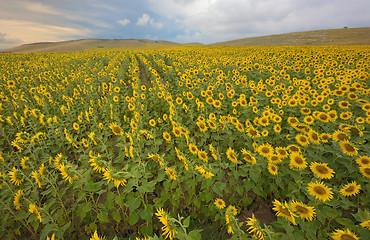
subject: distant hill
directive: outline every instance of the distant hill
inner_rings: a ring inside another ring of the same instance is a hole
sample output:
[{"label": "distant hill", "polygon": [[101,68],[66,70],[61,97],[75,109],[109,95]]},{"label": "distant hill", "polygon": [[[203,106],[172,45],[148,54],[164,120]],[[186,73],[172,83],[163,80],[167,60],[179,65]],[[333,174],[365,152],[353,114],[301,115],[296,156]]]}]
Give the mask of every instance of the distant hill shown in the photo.
[{"label": "distant hill", "polygon": [[39,52],[71,52],[87,50],[94,49],[115,48],[128,47],[153,46],[176,46],[181,44],[173,42],[168,41],[158,40],[136,39],[114,39],[110,40],[106,39],[82,39],[80,40],[75,40],[56,42],[45,42],[26,44],[8,49],[1,51],[0,52],[22,53]]},{"label": "distant hill", "polygon": [[[282,34],[245,38],[234,40],[209,44],[205,46],[300,46],[304,45],[311,46],[336,45],[370,45],[370,27],[365,27],[363,28],[351,28],[333,29],[297,32]],[[105,49],[129,47],[149,46],[154,47],[179,46],[190,46],[188,45],[200,46],[204,44],[196,42],[186,44],[182,44],[174,42],[161,40],[133,39],[114,39],[110,40],[106,39],[82,39],[80,40],[75,40],[56,42],[45,42],[26,44],[1,51],[0,52],[20,53],[41,52],[72,52],[96,49]]]},{"label": "distant hill", "polygon": [[245,38],[234,40],[209,44],[209,46],[298,46],[305,45],[312,46],[335,45],[370,45],[370,27],[366,27],[364,28],[351,28],[333,29],[321,30],[298,32],[288,33],[284,34],[272,35],[256,37]]}]

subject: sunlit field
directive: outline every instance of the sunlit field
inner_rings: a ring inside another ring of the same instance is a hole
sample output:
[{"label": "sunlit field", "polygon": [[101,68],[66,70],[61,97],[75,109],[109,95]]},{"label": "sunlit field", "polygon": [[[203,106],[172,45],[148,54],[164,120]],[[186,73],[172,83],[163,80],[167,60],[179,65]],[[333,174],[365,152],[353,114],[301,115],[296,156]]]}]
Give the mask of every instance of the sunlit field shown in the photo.
[{"label": "sunlit field", "polygon": [[369,46],[335,46],[331,47],[190,47],[159,49],[137,49],[68,53],[0,54],[0,218],[0,239],[7,239],[217,239],[369,239],[370,233],[370,155],[370,131]]}]

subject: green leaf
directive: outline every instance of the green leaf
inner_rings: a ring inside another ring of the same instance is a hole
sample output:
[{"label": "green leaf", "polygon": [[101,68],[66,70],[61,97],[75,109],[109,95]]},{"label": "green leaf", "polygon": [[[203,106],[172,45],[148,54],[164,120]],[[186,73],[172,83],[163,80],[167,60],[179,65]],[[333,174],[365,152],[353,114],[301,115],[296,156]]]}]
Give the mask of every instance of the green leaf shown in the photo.
[{"label": "green leaf", "polygon": [[112,209],[114,207],[114,203],[113,200],[115,196],[115,194],[113,192],[109,191],[107,195],[106,201],[105,203],[105,207],[108,209]]},{"label": "green leaf", "polygon": [[190,232],[188,233],[190,234],[188,234],[191,239],[194,240],[201,240],[201,236],[200,232],[203,230],[194,230]]},{"label": "green leaf", "polygon": [[144,225],[140,227],[140,230],[143,235],[148,236],[152,236],[153,234],[153,227],[150,225]]},{"label": "green leaf", "polygon": [[139,214],[142,219],[147,221],[148,222],[152,223],[152,218],[153,214],[154,214],[152,205],[147,205],[147,207],[145,208],[140,209],[140,210]]},{"label": "green leaf", "polygon": [[129,216],[128,221],[129,225],[132,226],[136,224],[139,219],[139,215],[135,212],[131,212]]},{"label": "green leaf", "polygon": [[118,223],[121,221],[121,216],[119,212],[120,211],[114,211],[112,214],[114,220]]},{"label": "green leaf", "polygon": [[134,211],[140,206],[141,202],[141,200],[137,198],[131,197],[132,198],[128,199],[127,203],[129,207],[130,213],[130,214]]},{"label": "green leaf", "polygon": [[97,214],[98,219],[102,222],[106,222],[107,224],[109,221],[108,212],[104,207],[98,215]]},{"label": "green leaf", "polygon": [[149,192],[153,192],[153,191],[155,187],[156,182],[154,181],[149,182],[143,181],[141,186],[138,187],[138,191],[141,193]]},{"label": "green leaf", "polygon": [[85,218],[86,214],[90,211],[92,206],[90,205],[93,205],[89,202],[85,203],[84,203],[78,206],[77,210],[77,214],[80,218],[82,220]]},{"label": "green leaf", "polygon": [[54,225],[48,224],[46,224],[45,227],[44,226],[42,233],[41,231],[40,239],[46,239],[47,235],[53,230],[55,230],[53,226]]},{"label": "green leaf", "polygon": [[184,227],[187,228],[189,226],[190,222],[190,216],[188,216],[183,222]]},{"label": "green leaf", "polygon": [[217,182],[212,186],[212,190],[217,194],[220,196],[223,196],[223,191],[226,185],[224,182]]}]

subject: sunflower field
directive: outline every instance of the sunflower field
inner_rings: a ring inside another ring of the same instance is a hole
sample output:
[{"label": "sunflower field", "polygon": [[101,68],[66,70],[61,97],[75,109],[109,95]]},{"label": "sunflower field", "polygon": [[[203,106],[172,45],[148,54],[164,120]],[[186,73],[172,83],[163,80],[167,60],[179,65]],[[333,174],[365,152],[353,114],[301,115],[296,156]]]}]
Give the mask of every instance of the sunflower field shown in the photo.
[{"label": "sunflower field", "polygon": [[132,49],[60,53],[0,54],[0,239],[196,239],[369,239],[370,233],[370,146],[368,142],[370,138],[370,46],[292,47],[203,47],[190,46],[162,49]]}]

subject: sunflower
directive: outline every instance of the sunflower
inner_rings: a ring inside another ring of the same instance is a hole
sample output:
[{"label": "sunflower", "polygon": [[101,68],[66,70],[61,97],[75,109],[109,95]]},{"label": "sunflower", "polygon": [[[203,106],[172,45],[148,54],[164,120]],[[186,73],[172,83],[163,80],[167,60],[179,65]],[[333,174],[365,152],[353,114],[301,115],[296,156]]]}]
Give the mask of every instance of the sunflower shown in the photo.
[{"label": "sunflower", "polygon": [[79,124],[75,122],[73,124],[73,128],[74,130],[78,130],[79,128]]},{"label": "sunflower", "polygon": [[29,162],[29,157],[25,156],[21,158],[21,164],[20,162],[22,169],[27,169],[29,167],[26,163],[28,160]]},{"label": "sunflower", "polygon": [[123,136],[124,134],[124,133],[119,126],[115,123],[111,123],[109,126],[110,129],[112,130],[113,134],[119,136]]},{"label": "sunflower", "polygon": [[190,143],[188,146],[191,153],[193,154],[197,154],[198,153],[198,149],[196,145]]},{"label": "sunflower", "polygon": [[295,225],[296,225],[295,218],[296,216],[291,210],[286,202],[283,204],[277,200],[275,199],[273,203],[274,207],[272,209],[277,212],[276,214],[277,216],[281,216],[285,218],[291,222]]},{"label": "sunflower", "polygon": [[213,102],[213,106],[216,108],[220,108],[221,106],[221,101],[219,100],[214,100]]},{"label": "sunflower", "polygon": [[273,175],[277,175],[278,173],[278,165],[277,167],[274,163],[270,162],[268,164],[268,169],[269,173]]},{"label": "sunflower", "polygon": [[216,130],[217,128],[217,127],[216,123],[212,120],[208,119],[207,121],[208,125],[211,129]]},{"label": "sunflower", "polygon": [[247,135],[252,138],[257,138],[261,136],[258,130],[252,127],[248,127],[246,130]]},{"label": "sunflower", "polygon": [[332,238],[335,240],[358,240],[359,238],[348,229],[345,230],[347,231],[339,230],[341,229],[336,229],[332,234]]},{"label": "sunflower", "polygon": [[150,119],[149,122],[150,125],[154,127],[156,125],[156,121],[154,119]]},{"label": "sunflower", "polygon": [[334,175],[334,170],[328,167],[327,164],[328,163],[323,163],[311,162],[310,167],[311,171],[318,177],[322,179],[331,179]]},{"label": "sunflower", "polygon": [[13,203],[16,210],[19,210],[22,205],[20,202],[20,199],[23,194],[23,190],[18,190],[14,197],[14,199]]},{"label": "sunflower", "polygon": [[349,138],[351,137],[342,131],[338,130],[336,131],[332,134],[332,139],[336,141],[343,141],[351,139]]},{"label": "sunflower", "polygon": [[321,135],[320,133],[320,138],[323,143],[327,143],[328,141],[332,136],[330,134],[326,133],[322,133]]},{"label": "sunflower", "polygon": [[111,180],[117,188],[119,188],[121,185],[124,186],[126,185],[127,181],[124,177],[124,173],[116,170],[111,170],[107,168],[106,169],[103,175],[104,176],[104,180],[107,180],[108,182],[108,184]]},{"label": "sunflower", "polygon": [[370,167],[370,157],[366,156],[362,156],[360,157],[355,160],[357,164],[361,166],[361,167],[365,166]]},{"label": "sunflower", "polygon": [[206,122],[199,121],[196,123],[199,128],[201,132],[206,132],[208,128],[205,123]]},{"label": "sunflower", "polygon": [[223,209],[227,206],[226,205],[223,199],[217,198],[214,202],[215,206],[219,209]]},{"label": "sunflower", "polygon": [[299,169],[303,169],[307,167],[307,163],[304,157],[301,155],[297,153],[292,153],[290,156],[290,161],[289,166],[292,170],[293,167],[295,167]]},{"label": "sunflower", "polygon": [[303,121],[307,124],[310,125],[314,123],[314,118],[313,117],[309,115],[309,116],[304,117]]},{"label": "sunflower", "polygon": [[337,118],[336,113],[335,111],[335,115],[333,112],[330,112],[327,114],[323,112],[321,112],[315,117],[321,121],[326,123],[329,122],[330,119],[335,120]]},{"label": "sunflower", "polygon": [[14,167],[13,167],[11,171],[8,172],[9,177],[10,175],[10,180],[14,185],[19,186],[24,180],[23,175],[20,170]]},{"label": "sunflower", "polygon": [[162,235],[165,236],[166,240],[168,237],[170,240],[174,239],[175,235],[178,233],[173,224],[169,218],[166,212],[161,208],[159,208],[155,214],[159,220],[163,225],[162,230],[163,231]]},{"label": "sunflower", "polygon": [[147,157],[152,160],[158,163],[162,166],[164,165],[164,164],[160,157],[156,155],[152,154],[149,154],[149,152]]},{"label": "sunflower", "polygon": [[344,196],[349,197],[347,196],[352,196],[358,194],[359,194],[361,187],[362,186],[358,184],[354,181],[351,182],[353,183],[349,183],[345,185],[345,186],[340,189],[340,193]]},{"label": "sunflower", "polygon": [[167,132],[163,132],[163,138],[166,139],[164,140],[168,142],[171,141],[171,137],[169,133]]},{"label": "sunflower", "polygon": [[180,105],[183,103],[183,100],[179,97],[176,98],[176,102],[179,106]]},{"label": "sunflower", "polygon": [[351,104],[347,101],[340,101],[338,104],[339,107],[345,109],[347,109]]},{"label": "sunflower", "polygon": [[207,162],[208,162],[207,152],[203,150],[201,151],[200,149],[198,152],[198,156],[202,161]]},{"label": "sunflower", "polygon": [[288,118],[287,122],[292,125],[299,123],[299,120],[295,117],[288,117]]},{"label": "sunflower", "polygon": [[369,219],[367,220],[366,220],[361,223],[360,222],[360,226],[362,226],[364,228],[368,228],[366,229],[370,230],[370,219]]},{"label": "sunflower", "polygon": [[176,180],[177,176],[175,171],[173,169],[166,167],[165,170],[165,172],[169,175],[170,179],[175,180]]},{"label": "sunflower", "polygon": [[267,117],[263,117],[259,119],[259,125],[264,126],[268,126],[269,124],[269,118]]},{"label": "sunflower", "polygon": [[315,198],[325,202],[326,201],[330,200],[333,198],[333,194],[331,190],[331,188],[327,187],[324,183],[320,182],[311,182],[309,183],[308,184],[308,188],[307,188],[310,195],[315,197]]},{"label": "sunflower", "polygon": [[311,113],[311,110],[308,108],[301,108],[300,111],[302,114],[307,115]]},{"label": "sunflower", "polygon": [[274,164],[281,163],[282,161],[279,155],[277,154],[272,154],[268,157],[268,161]]},{"label": "sunflower", "polygon": [[259,145],[257,150],[259,154],[265,157],[268,157],[273,154],[274,148],[268,143],[264,143],[266,144]]},{"label": "sunflower", "polygon": [[16,140],[20,143],[27,143],[29,139],[29,133],[25,132],[20,132],[16,134]]},{"label": "sunflower", "polygon": [[31,176],[31,177],[35,179],[35,181],[38,185],[39,188],[43,187],[42,186],[39,176],[37,172],[38,171],[32,171]]},{"label": "sunflower", "polygon": [[234,150],[229,147],[226,153],[228,159],[232,162],[236,164],[238,161],[236,156],[235,155]]},{"label": "sunflower", "polygon": [[92,153],[92,151],[90,151],[90,160],[87,162],[90,162],[90,166],[93,167],[93,170],[99,173],[103,172],[103,174],[106,170],[106,167],[107,163],[102,159],[100,154],[98,152],[97,156],[93,156]]},{"label": "sunflower", "polygon": [[248,232],[250,235],[251,233],[253,237],[258,240],[264,240],[264,233],[253,213],[252,212],[252,217],[247,219],[246,224],[247,226],[251,226],[248,228]]},{"label": "sunflower", "polygon": [[351,156],[356,156],[358,153],[358,148],[357,148],[347,140],[343,141],[342,140],[339,144],[341,148],[343,153],[348,155]]},{"label": "sunflower", "polygon": [[301,218],[311,221],[312,221],[316,214],[315,212],[315,208],[313,207],[308,206],[302,203],[303,202],[298,202],[293,200],[290,206],[294,212],[297,212]]},{"label": "sunflower", "polygon": [[286,148],[282,147],[277,147],[276,146],[275,151],[279,157],[280,159],[284,159],[284,158],[288,157],[289,153],[287,152]]},{"label": "sunflower", "polygon": [[59,170],[61,175],[62,175],[63,179],[68,180],[71,185],[75,179],[76,181],[78,178],[78,176],[76,175],[72,175],[71,173],[72,171],[70,170],[71,166],[67,164],[61,163],[58,170]]},{"label": "sunflower", "polygon": [[369,179],[370,179],[370,166],[361,166],[360,169],[359,168],[361,174],[365,177]]},{"label": "sunflower", "polygon": [[295,138],[297,142],[298,143],[303,146],[305,146],[309,145],[309,141],[307,136],[301,134],[297,134]]},{"label": "sunflower", "polygon": [[343,112],[340,114],[340,118],[343,120],[347,120],[350,119],[353,115],[353,113],[351,112]]},{"label": "sunflower", "polygon": [[320,139],[319,134],[315,131],[311,129],[308,133],[309,140],[315,144],[319,144],[320,143]]},{"label": "sunflower", "polygon": [[41,213],[40,213],[35,204],[29,204],[29,212],[30,212],[38,218],[41,224],[42,220]]}]

